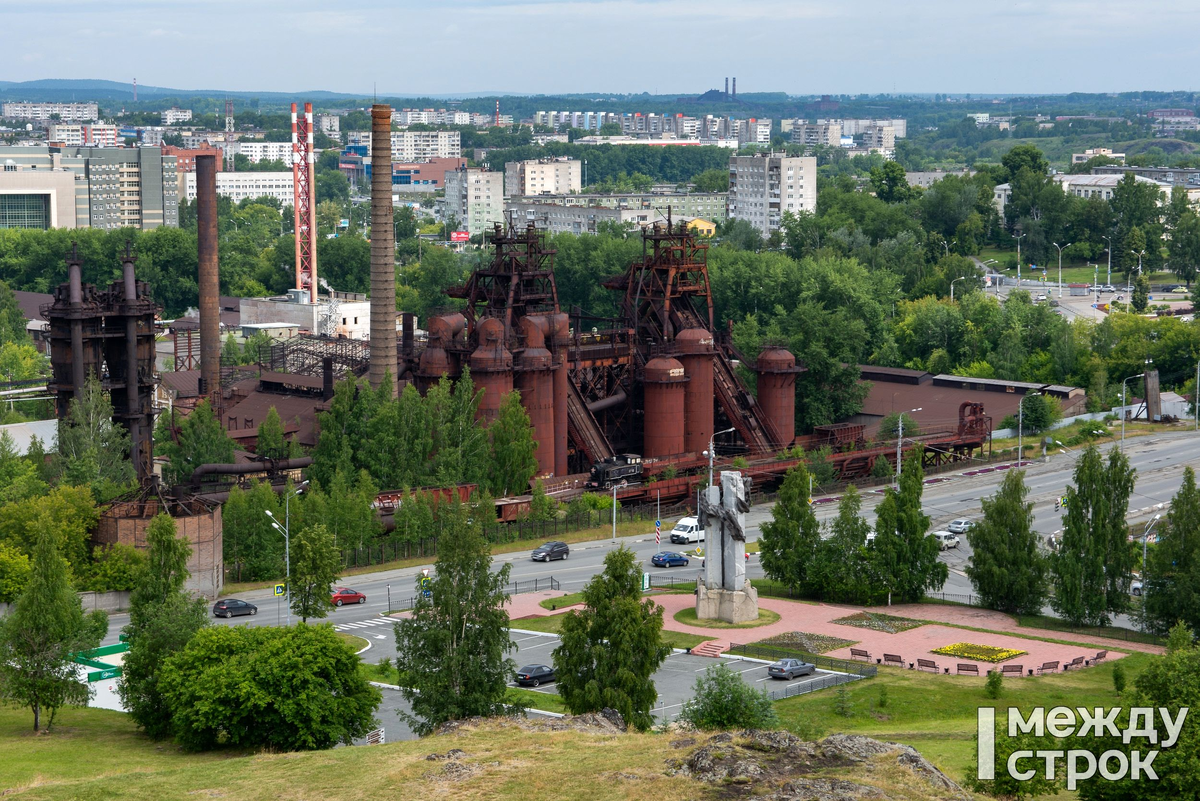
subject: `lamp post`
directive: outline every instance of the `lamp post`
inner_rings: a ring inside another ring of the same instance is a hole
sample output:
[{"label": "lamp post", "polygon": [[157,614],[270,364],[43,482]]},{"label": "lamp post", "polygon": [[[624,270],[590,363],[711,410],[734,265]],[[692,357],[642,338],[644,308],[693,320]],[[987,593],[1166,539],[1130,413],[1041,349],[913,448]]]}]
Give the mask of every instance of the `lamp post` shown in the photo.
[{"label": "lamp post", "polygon": [[[1138,256],[1138,265],[1137,270],[1139,277],[1142,275],[1142,259],[1146,252],[1145,250],[1137,251],[1130,250],[1130,253]],[[1127,292],[1131,294],[1132,290],[1132,285],[1131,280],[1127,280]],[[1133,301],[1131,297],[1129,301]]]},{"label": "lamp post", "polygon": [[290,497],[301,494],[310,482],[306,479],[293,490],[285,492],[285,520],[282,528],[273,514],[270,510],[265,510],[266,515],[272,520],[272,527],[284,535],[285,539],[285,557],[286,589],[287,593],[286,600],[288,609],[287,618],[287,625],[290,626],[291,609],[290,602],[290,593],[291,589],[290,578]]},{"label": "lamp post", "polygon": [[1107,249],[1108,253],[1107,275],[1106,284],[1107,286],[1111,286],[1112,258],[1112,239],[1108,236],[1102,236],[1102,238],[1106,239],[1109,244]]},{"label": "lamp post", "polygon": [[954,299],[954,283],[961,280],[965,280],[966,276],[952,279],[950,286],[950,299],[952,303]]},{"label": "lamp post", "polygon": [[[991,271],[996,277],[996,295],[999,296],[999,289],[1001,280],[999,272],[994,266]],[[990,265],[995,265],[999,263],[994,259],[989,259],[982,262],[982,263],[985,268],[985,277],[987,272],[986,268]]]},{"label": "lamp post", "polygon": [[1058,250],[1058,296],[1061,300],[1063,296],[1062,269],[1062,252],[1065,247],[1069,247],[1071,243],[1065,246],[1060,246],[1056,243],[1052,243]]},{"label": "lamp post", "polygon": [[1034,396],[1038,396],[1042,394],[1040,391],[1036,391],[1023,396],[1019,406],[1018,435],[1018,457],[1017,466],[1020,467],[1023,465],[1023,408],[1025,399]]},{"label": "lamp post", "polygon": [[1021,239],[1027,235],[1025,234],[1020,234],[1015,237],[1017,241],[1017,253],[1018,257],[1017,266],[1017,275],[1018,281],[1017,288],[1021,289]]},{"label": "lamp post", "polygon": [[709,487],[714,486],[714,465],[715,443],[715,436],[726,433],[734,432],[736,429],[732,427],[715,433],[710,437],[710,445],[708,451],[703,455],[707,455],[709,459],[709,474],[710,482]]},{"label": "lamp post", "polygon": [[[903,430],[903,419],[905,412],[901,412],[898,418],[898,432],[896,456],[896,469],[897,491],[899,491],[899,483],[902,472],[902,452]],[[918,408],[910,409],[908,413],[913,413],[921,411],[923,407],[916,407]]]},{"label": "lamp post", "polygon": [[[1126,399],[1127,381],[1143,377],[1145,374],[1144,372],[1127,378],[1122,381],[1122,413],[1121,418],[1122,424],[1120,450],[1123,451],[1123,447],[1125,436],[1125,421],[1128,414]],[[1147,359],[1145,364],[1151,364],[1153,360]]]},{"label": "lamp post", "polygon": [[1142,591],[1142,596],[1143,610],[1145,607],[1145,598],[1148,590],[1147,549],[1148,537],[1153,528],[1161,517],[1161,513],[1157,513],[1154,517],[1147,525],[1143,533]]}]

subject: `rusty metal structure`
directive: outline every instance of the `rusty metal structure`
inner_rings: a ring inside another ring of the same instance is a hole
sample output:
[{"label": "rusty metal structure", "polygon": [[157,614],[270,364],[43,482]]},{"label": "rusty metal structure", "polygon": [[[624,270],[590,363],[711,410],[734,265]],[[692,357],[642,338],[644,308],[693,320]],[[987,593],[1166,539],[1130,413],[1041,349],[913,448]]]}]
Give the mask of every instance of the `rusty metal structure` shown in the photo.
[{"label": "rusty metal structure", "polygon": [[198,301],[201,355],[200,396],[215,394],[220,386],[220,367],[221,345],[220,335],[218,229],[216,180],[217,168],[216,155],[200,154],[196,158],[197,211],[198,233]]},{"label": "rusty metal structure", "polygon": [[51,391],[57,396],[56,410],[60,421],[67,417],[71,400],[82,396],[88,376],[94,375],[110,395],[116,421],[130,431],[131,457],[139,479],[148,480],[152,474],[152,434],[154,419],[153,395],[157,377],[155,371],[155,317],[159,309],[151,298],[149,286],[135,277],[136,258],[127,242],[122,259],[122,278],[103,290],[82,282],[82,262],[74,243],[68,259],[68,281],[56,287],[53,302],[41,310],[50,324]]},{"label": "rusty metal structure", "polygon": [[310,302],[316,303],[318,298],[317,255],[316,242],[317,233],[314,171],[315,167],[313,115],[312,103],[304,103],[303,115],[298,115],[297,103],[292,103],[291,108],[294,198],[295,287],[308,293]]},{"label": "rusty metal structure", "polygon": [[371,140],[373,166],[371,188],[370,336],[372,355],[368,377],[372,387],[378,388],[389,375],[394,382],[397,376],[396,304],[395,299],[395,255],[391,174],[391,109],[389,105],[377,104],[371,108],[372,125]]}]

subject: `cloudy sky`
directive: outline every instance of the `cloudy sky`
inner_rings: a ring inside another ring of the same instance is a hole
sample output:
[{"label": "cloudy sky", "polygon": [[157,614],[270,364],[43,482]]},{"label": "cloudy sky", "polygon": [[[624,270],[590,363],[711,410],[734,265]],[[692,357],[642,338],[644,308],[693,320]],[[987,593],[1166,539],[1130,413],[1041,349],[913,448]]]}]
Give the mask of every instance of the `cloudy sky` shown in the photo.
[{"label": "cloudy sky", "polygon": [[1200,30],[1200,4],[1192,0],[1038,0],[470,0],[356,0],[342,3],[268,0],[0,0],[0,80],[98,78],[177,88],[278,91],[322,90],[405,95],[481,92],[546,93],[580,91],[694,93],[723,85],[725,75],[737,75],[739,90],[809,93],[944,92],[1021,93],[1193,88],[1200,52],[1188,31]]}]

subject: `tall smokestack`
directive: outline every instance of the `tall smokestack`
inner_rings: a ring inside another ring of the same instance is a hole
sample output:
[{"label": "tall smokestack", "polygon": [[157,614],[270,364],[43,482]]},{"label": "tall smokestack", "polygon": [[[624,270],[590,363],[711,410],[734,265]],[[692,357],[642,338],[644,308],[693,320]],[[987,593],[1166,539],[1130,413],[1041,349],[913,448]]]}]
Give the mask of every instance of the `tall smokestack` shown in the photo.
[{"label": "tall smokestack", "polygon": [[736,77],[733,77],[732,82],[732,99],[736,101]]},{"label": "tall smokestack", "polygon": [[724,92],[727,99],[728,99],[730,91],[729,77],[725,77],[725,90]]},{"label": "tall smokestack", "polygon": [[201,347],[201,371],[202,395],[218,391],[220,384],[219,286],[217,201],[216,179],[217,171],[216,155],[201,154],[196,156],[198,244],[199,323]]},{"label": "tall smokestack", "polygon": [[369,380],[372,387],[380,387],[386,374],[390,374],[394,382],[397,375],[397,351],[395,282],[394,215],[392,202],[391,119],[391,107],[384,104],[372,105],[372,144],[371,149],[372,167],[371,196],[372,200],[371,251],[370,361]]}]

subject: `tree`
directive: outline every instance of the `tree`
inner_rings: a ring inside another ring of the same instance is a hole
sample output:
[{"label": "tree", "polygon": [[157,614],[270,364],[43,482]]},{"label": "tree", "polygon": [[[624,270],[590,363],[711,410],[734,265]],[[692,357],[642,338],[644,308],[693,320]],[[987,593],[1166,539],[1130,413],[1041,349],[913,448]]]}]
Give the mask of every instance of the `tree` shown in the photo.
[{"label": "tree", "polygon": [[766,689],[757,689],[748,684],[738,675],[721,663],[708,668],[695,684],[693,696],[684,704],[679,719],[700,730],[712,730],[733,731],[749,729],[771,729],[778,726],[779,720]]},{"label": "tree", "polygon": [[336,581],[342,565],[332,535],[324,525],[318,524],[300,530],[292,543],[291,578],[291,610],[305,622],[310,618],[325,618],[330,606],[331,586]]},{"label": "tree", "polygon": [[134,479],[134,468],[129,458],[130,440],[126,429],[113,422],[113,405],[95,375],[91,373],[86,380],[81,395],[70,400],[67,417],[58,425],[56,471],[61,481],[70,485],[90,487],[98,502],[107,501],[124,491]]},{"label": "tree", "polygon": [[894,594],[903,602],[918,602],[927,590],[941,588],[948,577],[948,567],[938,560],[940,549],[938,542],[927,534],[930,520],[921,510],[924,475],[922,465],[922,448],[913,448],[905,462],[899,482],[899,492],[889,487],[877,508],[876,535],[872,552],[872,570],[887,592],[889,606]]},{"label": "tree", "polygon": [[37,538],[28,583],[16,602],[15,609],[0,622],[0,697],[30,709],[33,714],[33,731],[39,732],[43,713],[48,713],[47,730],[52,726],[58,709],[65,705],[85,705],[90,696],[90,686],[77,680],[73,654],[98,646],[103,632],[94,621],[85,618],[80,599],[71,586],[67,565],[59,552],[53,521],[44,516],[36,522]]},{"label": "tree", "polygon": [[1038,433],[1048,430],[1062,418],[1061,407],[1057,400],[1044,394],[1024,395],[1021,401],[1022,413],[1019,422],[1024,432]]},{"label": "tree", "polygon": [[908,412],[890,412],[881,419],[878,435],[880,440],[893,440],[899,437],[902,430],[905,437],[916,437],[920,432],[919,426],[915,419]]},{"label": "tree", "polygon": [[367,470],[359,471],[357,481],[352,483],[344,471],[338,470],[327,488],[315,482],[304,496],[303,504],[292,510],[294,527],[301,528],[321,524],[328,530],[335,549],[358,549],[366,546],[383,531],[374,504],[378,491]]},{"label": "tree", "polygon": [[6,542],[0,542],[0,603],[11,604],[21,595],[28,583],[30,572],[30,562],[28,556],[16,547]]},{"label": "tree", "polygon": [[772,520],[762,523],[760,541],[760,559],[767,578],[778,581],[793,589],[807,588],[813,579],[812,572],[820,536],[820,527],[810,504],[809,473],[802,464],[788,471],[780,487],[777,501],[772,510]]},{"label": "tree", "polygon": [[1172,500],[1169,511],[1159,527],[1157,544],[1150,549],[1143,575],[1144,587],[1143,597],[1145,621],[1152,632],[1165,633],[1177,622],[1183,622],[1195,633],[1200,633],[1200,492],[1197,488],[1194,468],[1187,466],[1184,471],[1181,487]]},{"label": "tree", "polygon": [[544,485],[541,479],[537,479],[532,490],[530,504],[530,519],[539,522],[550,522],[558,517],[558,503],[546,493]]},{"label": "tree", "polygon": [[87,539],[98,522],[99,512],[91,491],[86,487],[58,486],[45,495],[7,504],[0,515],[0,541],[6,541],[16,546],[26,554],[31,556],[35,551],[42,528],[47,522],[57,538],[58,551],[66,560],[73,573],[83,574],[89,562]]},{"label": "tree", "polygon": [[1139,274],[1134,281],[1132,293],[1130,299],[1130,306],[1132,311],[1139,314],[1143,313],[1147,310],[1150,288],[1149,280],[1145,275]]},{"label": "tree", "polygon": [[159,514],[151,522],[146,531],[147,547],[146,560],[130,598],[130,622],[123,631],[130,645],[123,662],[123,678],[118,690],[132,720],[153,739],[164,739],[172,733],[172,711],[164,699],[159,683],[162,669],[171,656],[183,650],[196,632],[208,625],[208,610],[203,598],[193,597],[184,590],[189,574],[187,563],[192,550],[186,539],[178,537],[174,520],[166,514]]},{"label": "tree", "polygon": [[1007,171],[1010,180],[1024,167],[1037,175],[1045,175],[1049,170],[1050,165],[1042,152],[1034,145],[1023,144],[1012,147],[1000,160]]},{"label": "tree", "polygon": [[159,682],[165,703],[172,711],[172,723],[177,740],[187,750],[209,750],[224,746],[292,751],[324,749],[362,737],[376,724],[373,716],[382,697],[361,672],[359,659],[328,625],[312,626],[301,624],[288,628],[262,627],[206,627],[195,634],[183,649],[166,660]]},{"label": "tree", "polygon": [[663,610],[650,599],[643,599],[641,593],[641,570],[633,552],[623,546],[605,556],[605,570],[591,579],[583,591],[584,609],[567,613],[561,625],[561,643],[553,652],[559,694],[572,715],[609,708],[617,710],[628,724],[644,731],[652,725],[650,711],[657,696],[652,676],[672,651],[661,639]]},{"label": "tree", "polygon": [[1125,520],[1136,474],[1122,451],[1111,449],[1106,466],[1096,445],[1090,445],[1078,458],[1074,474],[1074,486],[1066,488],[1066,512],[1061,544],[1049,562],[1055,591],[1051,604],[1055,611],[1074,625],[1106,625],[1110,619],[1109,614],[1125,612],[1129,605],[1130,576],[1135,557],[1133,547],[1127,540]]},{"label": "tree", "polygon": [[696,192],[727,192],[729,187],[729,171],[725,169],[718,169],[714,168],[702,172],[692,177]]},{"label": "tree", "polygon": [[[40,472],[34,460],[25,458],[18,454],[13,440],[8,431],[0,432],[0,506],[9,503],[45,494],[48,489],[46,482],[42,480]],[[30,446],[30,450],[40,446],[35,437]]]},{"label": "tree", "polygon": [[[829,537],[818,542],[816,564],[813,570],[813,586],[819,590],[823,598],[839,603],[869,603],[874,593],[869,562],[869,554],[866,549],[867,536],[870,532],[870,525],[861,514],[861,496],[853,485],[848,485],[838,503],[838,514],[828,526]],[[876,463],[887,465],[886,460],[880,460]]]},{"label": "tree", "polygon": [[397,669],[410,680],[400,691],[412,706],[412,713],[399,713],[419,735],[427,734],[445,721],[474,716],[492,716],[513,711],[505,701],[508,682],[516,665],[506,655],[515,648],[509,637],[509,619],[505,607],[511,564],[492,572],[490,548],[479,521],[480,513],[454,501],[437,505],[438,551],[429,596],[419,595],[411,617],[395,623]]},{"label": "tree", "polygon": [[995,496],[982,501],[983,516],[968,531],[967,538],[973,552],[965,571],[985,607],[1013,614],[1039,614],[1047,593],[1045,560],[1038,549],[1038,537],[1033,528],[1033,503],[1025,500],[1028,494],[1023,470],[1009,470]]},{"label": "tree", "polygon": [[139,574],[145,564],[145,556],[132,546],[119,544],[95,547],[92,555],[94,561],[82,582],[76,582],[81,588],[95,592],[132,591],[136,586]]},{"label": "tree", "polygon": [[160,453],[169,459],[169,464],[164,472],[164,477],[168,484],[177,484],[189,479],[196,468],[203,464],[231,464],[234,460],[234,443],[228,436],[206,400],[202,400],[193,411],[178,424],[178,441],[168,439],[159,446]]},{"label": "tree", "polygon": [[870,180],[875,196],[887,203],[896,203],[905,201],[910,197],[912,190],[908,183],[904,167],[895,161],[887,161],[881,167],[877,167],[871,170]]},{"label": "tree", "polygon": [[284,537],[272,527],[273,518],[266,514],[269,510],[275,518],[291,525],[284,514],[281,501],[268,483],[255,481],[247,491],[235,486],[222,508],[223,526],[223,553],[226,564],[236,567],[238,580],[260,580],[277,578],[283,575]]},{"label": "tree", "polygon": [[349,182],[345,175],[340,172],[325,171],[316,176],[316,196],[318,204],[327,201],[339,203],[347,203],[350,198],[350,191]]},{"label": "tree", "polygon": [[259,427],[256,448],[256,454],[261,457],[278,460],[287,458],[289,454],[289,447],[287,441],[285,440],[282,421],[275,407],[271,406],[267,415]]},{"label": "tree", "polygon": [[539,444],[533,440],[530,420],[520,401],[520,392],[513,391],[504,395],[497,416],[488,428],[490,464],[488,485],[493,494],[502,497],[510,495],[523,495],[528,492],[530,479],[536,474],[538,465],[535,455]]}]

